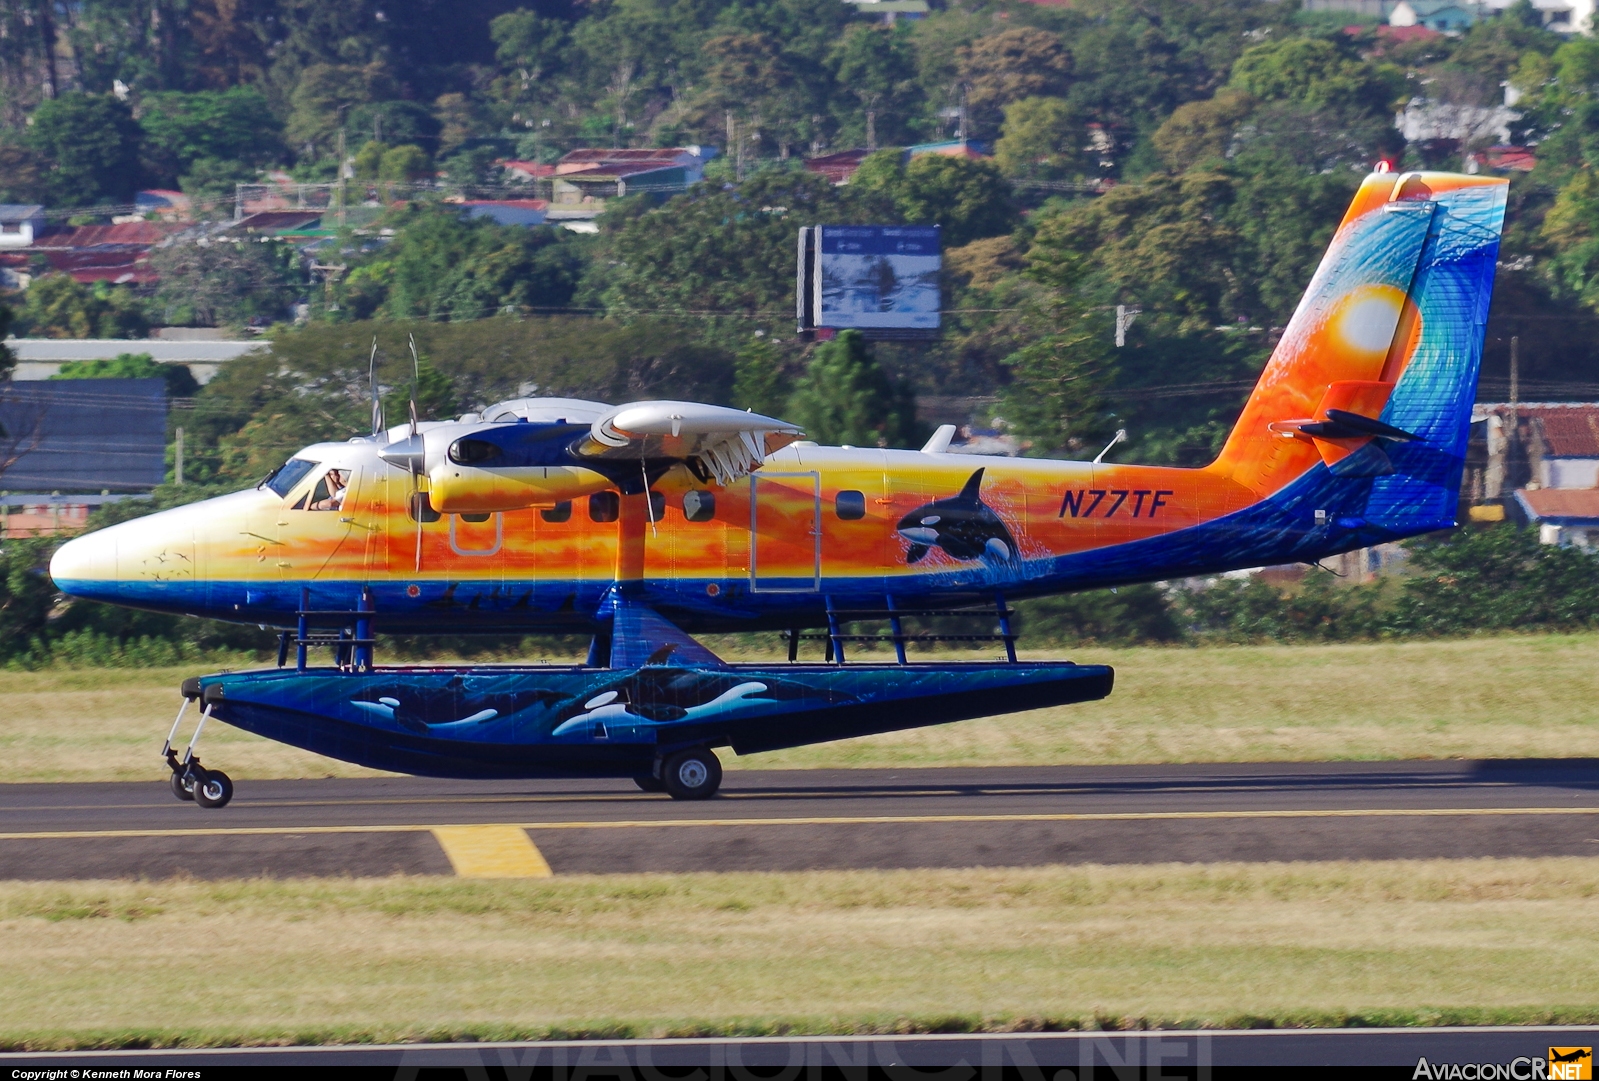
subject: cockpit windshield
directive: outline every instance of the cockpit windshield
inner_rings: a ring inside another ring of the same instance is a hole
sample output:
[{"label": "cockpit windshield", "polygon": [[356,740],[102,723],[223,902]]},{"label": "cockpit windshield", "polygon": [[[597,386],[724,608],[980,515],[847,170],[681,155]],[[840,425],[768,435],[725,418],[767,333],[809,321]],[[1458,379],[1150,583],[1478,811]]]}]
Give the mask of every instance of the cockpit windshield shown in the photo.
[{"label": "cockpit windshield", "polygon": [[306,459],[292,458],[261,483],[281,497],[286,497],[299,481],[320,464]]}]

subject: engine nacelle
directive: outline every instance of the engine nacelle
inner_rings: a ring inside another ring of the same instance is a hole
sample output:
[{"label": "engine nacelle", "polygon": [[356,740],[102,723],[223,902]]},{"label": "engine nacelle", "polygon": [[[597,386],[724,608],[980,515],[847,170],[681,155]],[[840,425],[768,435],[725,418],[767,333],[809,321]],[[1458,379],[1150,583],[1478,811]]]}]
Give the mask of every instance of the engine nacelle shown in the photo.
[{"label": "engine nacelle", "polygon": [[429,501],[434,510],[444,513],[487,513],[545,506],[582,497],[614,487],[614,483],[595,471],[581,467],[549,466],[521,466],[487,469],[446,461],[429,471]]}]

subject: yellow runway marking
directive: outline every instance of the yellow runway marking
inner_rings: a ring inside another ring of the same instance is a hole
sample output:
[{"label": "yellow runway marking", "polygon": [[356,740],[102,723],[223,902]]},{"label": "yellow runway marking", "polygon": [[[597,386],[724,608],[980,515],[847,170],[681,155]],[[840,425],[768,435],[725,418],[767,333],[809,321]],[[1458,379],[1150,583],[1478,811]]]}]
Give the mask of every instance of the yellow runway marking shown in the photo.
[{"label": "yellow runway marking", "polygon": [[544,857],[522,828],[503,825],[460,825],[435,827],[431,831],[460,878],[530,878],[551,877],[552,871]]},{"label": "yellow runway marking", "polygon": [[865,816],[762,818],[554,821],[493,824],[489,826],[448,827],[419,824],[316,825],[16,832],[0,833],[0,841],[16,840],[312,834],[432,832],[442,829],[570,830],[898,824],[1069,822],[1357,818],[1492,817],[1497,816],[1599,816],[1599,807],[1515,807],[1505,808],[1298,809],[1215,811],[1121,812],[1037,814]]}]

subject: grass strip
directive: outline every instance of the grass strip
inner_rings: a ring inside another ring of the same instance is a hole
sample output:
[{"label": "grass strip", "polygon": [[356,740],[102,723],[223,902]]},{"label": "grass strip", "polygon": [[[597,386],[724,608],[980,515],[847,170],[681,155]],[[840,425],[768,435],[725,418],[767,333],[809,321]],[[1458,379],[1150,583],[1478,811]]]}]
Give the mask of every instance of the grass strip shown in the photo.
[{"label": "grass strip", "polygon": [[1456,1024],[1594,1023],[1599,1017],[1599,958],[1590,947],[1599,912],[1599,859],[1061,867],[997,870],[599,876],[513,881],[426,878],[0,884],[0,973],[6,988],[0,1047],[19,1049],[608,1037]]}]

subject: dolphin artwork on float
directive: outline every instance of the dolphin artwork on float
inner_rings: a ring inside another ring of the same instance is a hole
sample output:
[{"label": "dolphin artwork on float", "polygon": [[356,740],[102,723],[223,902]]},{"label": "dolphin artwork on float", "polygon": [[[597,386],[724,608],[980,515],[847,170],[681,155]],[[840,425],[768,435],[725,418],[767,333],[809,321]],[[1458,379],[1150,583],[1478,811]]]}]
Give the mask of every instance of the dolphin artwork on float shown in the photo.
[{"label": "dolphin artwork on float", "polygon": [[410,732],[426,735],[444,726],[481,724],[516,713],[532,705],[550,706],[564,700],[560,694],[544,690],[520,691],[505,693],[472,693],[463,677],[456,677],[443,687],[423,688],[403,681],[367,688],[350,700],[350,705],[370,717],[391,722]]},{"label": "dolphin artwork on float", "polygon": [[902,518],[897,527],[897,533],[910,544],[904,557],[907,564],[917,564],[936,546],[956,560],[1009,563],[1015,559],[1018,551],[1015,540],[1003,520],[982,501],[979,492],[986,468],[979,468],[969,478],[958,495],[923,505]]}]

